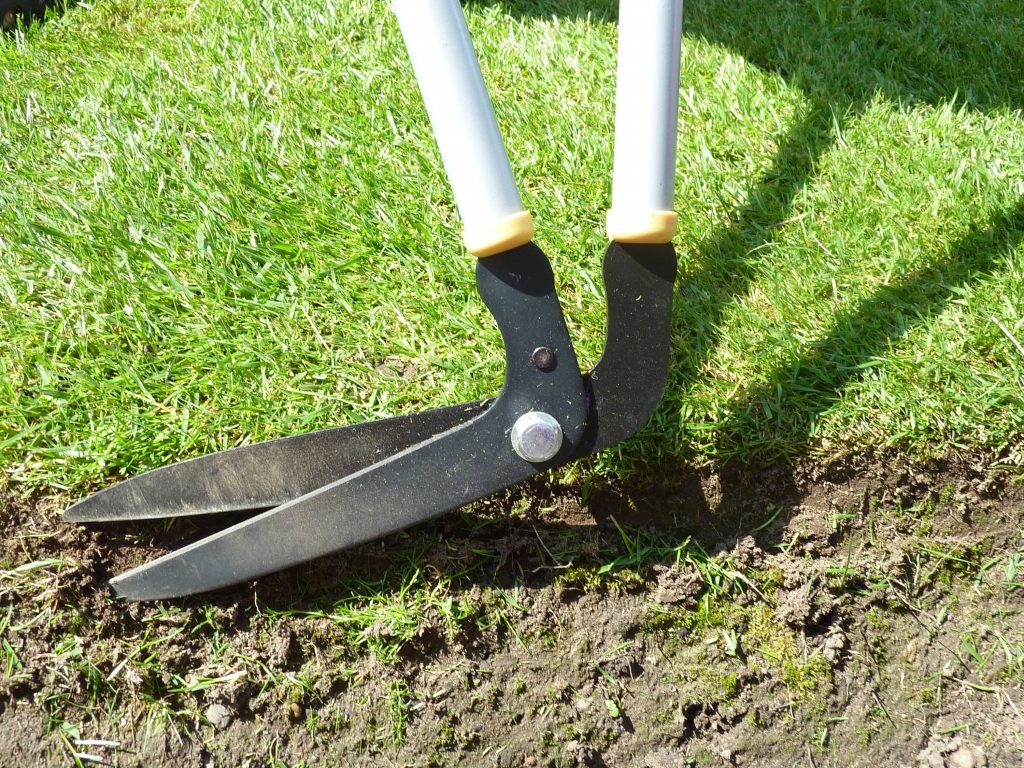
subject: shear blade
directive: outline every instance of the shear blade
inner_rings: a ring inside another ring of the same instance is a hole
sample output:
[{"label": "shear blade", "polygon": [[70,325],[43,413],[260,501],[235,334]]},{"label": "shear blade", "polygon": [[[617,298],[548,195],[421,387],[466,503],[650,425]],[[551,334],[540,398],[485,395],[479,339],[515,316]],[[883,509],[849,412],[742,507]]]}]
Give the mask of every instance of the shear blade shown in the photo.
[{"label": "shear blade", "polygon": [[[401,530],[531,477],[541,469],[514,454],[504,433],[509,416],[507,408],[498,407],[465,424],[257,516],[112,579],[111,584],[119,594],[131,600],[148,600],[181,596],[214,589],[248,580]],[[567,444],[564,455],[570,455],[575,447]]]},{"label": "shear blade", "polygon": [[[477,287],[496,320],[505,345],[506,375],[502,393],[486,411],[453,428],[416,442],[403,429],[399,450],[372,464],[382,447],[372,425],[367,426],[370,447],[364,452],[365,464],[350,473],[320,471],[324,486],[113,579],[111,585],[123,596],[136,601],[174,597],[215,589],[248,580],[404,529],[491,494],[572,458],[581,447],[588,428],[589,404],[585,384],[558,301],[552,270],[544,254],[532,243],[477,262]],[[563,439],[558,453],[547,462],[531,463],[518,456],[508,435],[518,418],[531,411],[545,412],[560,425]],[[235,489],[254,481],[233,464],[222,486]],[[558,360],[554,367],[534,365],[533,356],[542,345]],[[193,470],[182,468],[178,486],[196,483]],[[262,461],[249,462],[247,472],[258,474],[270,470]],[[287,469],[274,468],[271,483],[279,482]],[[161,497],[165,483],[161,476],[151,492]],[[250,504],[255,495],[246,491],[233,494]],[[465,412],[440,416],[441,420],[465,418]],[[200,487],[189,505],[210,490]],[[172,497],[181,506],[181,490],[179,486]],[[270,498],[274,492],[265,488],[260,498]],[[278,450],[273,444],[265,444],[264,451]]]},{"label": "shear blade", "polygon": [[261,509],[279,506],[464,423],[483,413],[489,401],[479,401],[244,446],[162,467],[114,485],[76,503],[64,513],[65,520],[73,522],[124,521]]},{"label": "shear blade", "polygon": [[[671,246],[610,244],[604,261],[608,311],[607,343],[601,359],[591,373],[582,376],[554,291],[553,276],[544,256],[534,245],[477,262],[478,288],[503,333],[507,365],[505,386],[497,401],[475,403],[248,446],[154,471],[78,503],[67,513],[70,520],[127,519],[245,509],[277,507],[113,579],[111,584],[124,598],[143,600],[182,596],[242,582],[401,530],[525,480],[541,471],[621,441],[647,421],[662,395],[668,370],[675,255]],[[521,459],[510,445],[509,430],[521,415],[534,410],[550,414],[563,428],[565,441],[560,452],[546,464],[532,464]],[[558,365],[540,368],[532,361],[540,343],[555,354]]]}]

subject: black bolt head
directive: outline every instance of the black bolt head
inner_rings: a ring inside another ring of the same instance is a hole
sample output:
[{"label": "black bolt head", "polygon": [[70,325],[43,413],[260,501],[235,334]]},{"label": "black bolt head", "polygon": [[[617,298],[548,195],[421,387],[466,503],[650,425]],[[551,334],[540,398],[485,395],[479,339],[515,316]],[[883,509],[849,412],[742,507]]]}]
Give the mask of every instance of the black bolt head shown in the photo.
[{"label": "black bolt head", "polygon": [[557,359],[553,350],[548,347],[538,347],[532,354],[532,361],[536,368],[545,372],[553,370],[557,363]]}]

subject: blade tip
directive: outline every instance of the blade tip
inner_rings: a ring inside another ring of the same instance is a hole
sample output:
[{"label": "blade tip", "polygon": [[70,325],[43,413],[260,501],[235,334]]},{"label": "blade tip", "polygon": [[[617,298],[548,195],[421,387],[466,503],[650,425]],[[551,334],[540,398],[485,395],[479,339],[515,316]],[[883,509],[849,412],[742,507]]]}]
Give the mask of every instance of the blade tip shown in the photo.
[{"label": "blade tip", "polygon": [[103,489],[81,499],[64,510],[61,517],[67,522],[77,523],[88,522],[96,522],[114,519],[117,515],[117,497],[108,494],[110,489]]},{"label": "blade tip", "polygon": [[68,507],[61,513],[62,519],[66,522],[73,523],[88,522],[96,519],[90,512],[90,506],[89,502],[91,496]]},{"label": "blade tip", "polygon": [[193,594],[196,590],[180,585],[176,587],[154,578],[149,568],[154,563],[148,563],[114,577],[108,583],[118,597],[130,602],[153,601],[167,599],[175,599]]},{"label": "blade tip", "polygon": [[160,599],[162,595],[147,594],[142,585],[138,583],[138,580],[132,578],[132,572],[113,577],[108,584],[118,597],[130,602],[138,602],[142,601]]}]

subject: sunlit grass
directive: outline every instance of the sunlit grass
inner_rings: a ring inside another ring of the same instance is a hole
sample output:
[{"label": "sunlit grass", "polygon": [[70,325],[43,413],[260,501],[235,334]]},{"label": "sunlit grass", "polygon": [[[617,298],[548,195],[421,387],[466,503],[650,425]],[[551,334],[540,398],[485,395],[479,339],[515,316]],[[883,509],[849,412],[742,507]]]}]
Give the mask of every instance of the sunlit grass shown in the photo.
[{"label": "sunlit grass", "polygon": [[[470,261],[459,246],[459,225],[395,24],[382,2],[315,3],[134,3],[107,0],[74,8],[57,21],[0,43],[0,457],[16,483],[77,489],[183,457],[250,441],[485,396],[498,391],[503,370],[498,333],[475,294]],[[599,463],[608,472],[660,460],[783,454],[896,444],[927,454],[948,445],[1001,445],[1018,438],[1023,421],[1020,293],[1024,287],[1024,151],[1019,78],[1009,68],[1020,57],[1007,45],[961,67],[966,99],[953,70],[938,70],[929,88],[894,70],[871,89],[873,58],[865,53],[851,75],[838,47],[849,36],[888,35],[858,19],[838,19],[837,48],[824,41],[789,77],[754,65],[784,66],[787,53],[759,49],[764,30],[755,21],[733,50],[714,41],[736,33],[709,9],[693,9],[684,53],[677,209],[682,214],[674,370],[662,409],[638,439]],[[601,222],[609,191],[615,28],[603,5],[469,4],[467,11],[518,177],[558,272],[565,308],[585,361],[594,362],[602,341]],[[811,40],[821,18],[793,35]],[[948,23],[979,26],[983,13]]]}]

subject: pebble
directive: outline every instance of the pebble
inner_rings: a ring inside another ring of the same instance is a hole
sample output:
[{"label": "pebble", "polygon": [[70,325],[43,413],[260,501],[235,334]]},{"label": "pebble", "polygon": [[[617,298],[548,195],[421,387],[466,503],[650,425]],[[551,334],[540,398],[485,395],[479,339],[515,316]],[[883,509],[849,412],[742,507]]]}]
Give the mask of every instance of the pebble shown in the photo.
[{"label": "pebble", "polygon": [[912,663],[917,659],[920,643],[918,639],[914,637],[907,645],[904,651],[904,658],[907,663]]},{"label": "pebble", "polygon": [[978,748],[969,746],[962,746],[950,754],[946,759],[947,766],[950,768],[983,768],[986,764],[984,753]]},{"label": "pebble", "polygon": [[233,719],[233,715],[232,711],[222,704],[216,703],[209,706],[205,713],[206,719],[218,730],[224,730],[230,725]]}]

